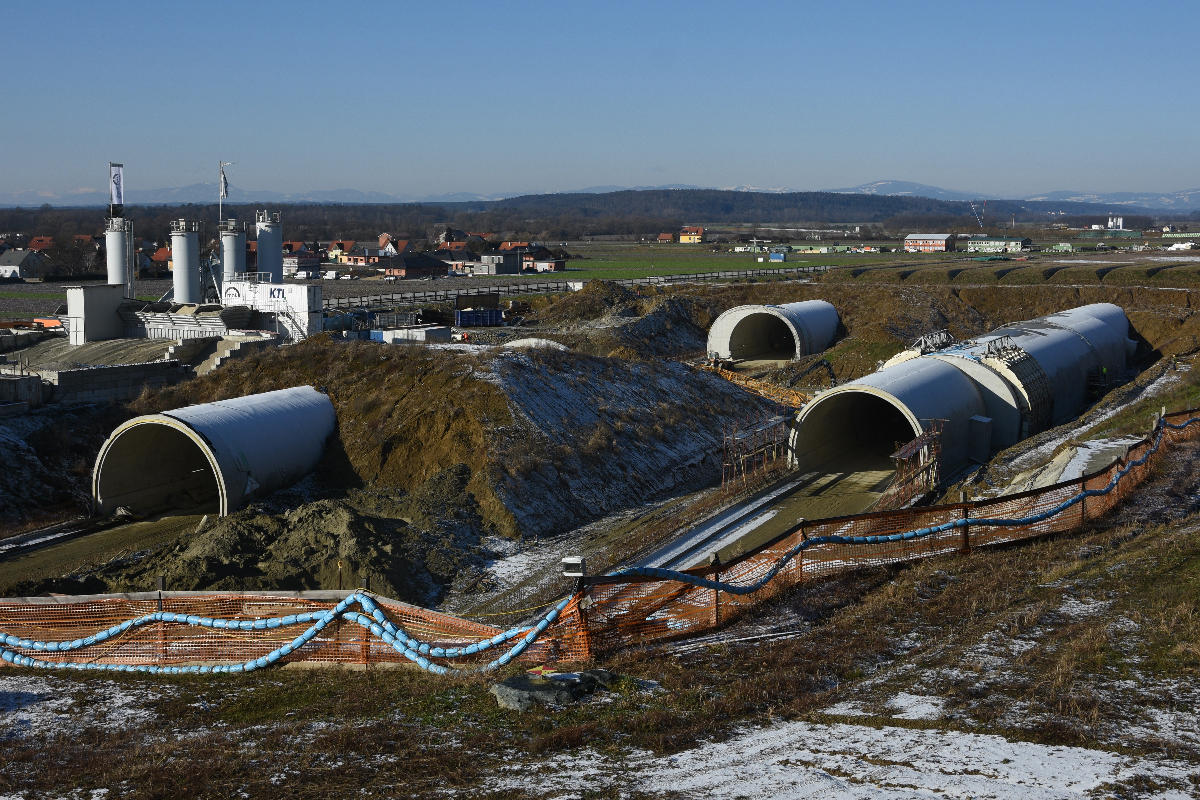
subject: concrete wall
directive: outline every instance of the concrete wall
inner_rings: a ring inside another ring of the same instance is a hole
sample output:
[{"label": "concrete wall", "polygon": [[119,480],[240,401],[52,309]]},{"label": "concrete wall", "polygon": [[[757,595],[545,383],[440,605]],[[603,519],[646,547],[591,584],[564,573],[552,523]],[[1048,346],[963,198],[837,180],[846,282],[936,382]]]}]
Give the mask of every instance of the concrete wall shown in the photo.
[{"label": "concrete wall", "polygon": [[124,297],[125,286],[109,284],[105,285],[67,287],[69,331],[71,345],[78,345],[93,341],[121,338],[124,332],[124,324],[118,313],[118,309]]},{"label": "concrete wall", "polygon": [[175,360],[126,365],[100,366],[58,371],[44,370],[37,373],[44,380],[53,385],[53,401],[66,403],[97,401],[104,402],[136,398],[146,387],[157,387],[176,383],[188,375],[185,365]]},{"label": "concrete wall", "polygon": [[55,334],[45,330],[30,330],[28,331],[14,331],[10,333],[0,334],[0,353],[7,352],[28,347]]},{"label": "concrete wall", "polygon": [[0,375],[0,403],[25,403],[27,408],[35,408],[42,405],[45,395],[42,378],[36,375]]}]

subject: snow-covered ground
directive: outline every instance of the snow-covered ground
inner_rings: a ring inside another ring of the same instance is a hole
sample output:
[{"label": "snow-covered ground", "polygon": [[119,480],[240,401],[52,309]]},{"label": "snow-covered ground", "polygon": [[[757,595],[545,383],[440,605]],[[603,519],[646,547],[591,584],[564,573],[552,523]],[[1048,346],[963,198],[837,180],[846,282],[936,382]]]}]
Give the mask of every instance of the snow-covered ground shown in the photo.
[{"label": "snow-covered ground", "polygon": [[[1056,800],[1091,797],[1113,785],[1149,780],[1168,787],[1148,796],[1169,800],[1195,797],[1187,789],[1200,775],[1200,768],[1182,761],[1137,757],[1101,750],[1012,741],[999,736],[902,727],[792,722],[744,731],[728,741],[708,743],[668,757],[637,750],[622,759],[589,751],[555,757],[539,764],[514,765],[510,773],[499,779],[497,788],[517,789],[542,798],[574,798],[600,791],[674,792],[686,798],[775,798],[782,800],[856,798],[944,798]],[[925,698],[909,707],[926,714]]]},{"label": "snow-covered ground", "polygon": [[157,698],[157,693],[141,687],[137,690],[112,682],[87,682],[88,702],[77,704],[74,694],[79,685],[72,681],[32,671],[25,674],[0,674],[0,741],[7,739],[46,738],[78,732],[83,727],[96,726],[117,729],[145,724],[153,718],[153,712],[143,707],[143,703]]}]

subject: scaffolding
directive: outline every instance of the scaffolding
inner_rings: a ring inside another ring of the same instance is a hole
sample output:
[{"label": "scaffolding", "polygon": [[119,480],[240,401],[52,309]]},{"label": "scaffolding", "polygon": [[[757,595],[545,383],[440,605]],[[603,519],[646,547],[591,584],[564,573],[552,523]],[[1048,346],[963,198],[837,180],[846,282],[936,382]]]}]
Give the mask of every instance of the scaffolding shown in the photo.
[{"label": "scaffolding", "polygon": [[723,433],[722,458],[722,488],[738,483],[746,484],[752,477],[786,465],[786,448],[790,429],[787,423],[790,417],[763,413],[759,418],[748,423],[736,423],[726,427]]},{"label": "scaffolding", "polygon": [[871,510],[889,510],[907,507],[936,489],[941,479],[940,468],[941,438],[945,420],[939,419],[921,420],[923,431],[908,443],[897,443],[895,452],[891,456],[895,470],[889,486]]}]

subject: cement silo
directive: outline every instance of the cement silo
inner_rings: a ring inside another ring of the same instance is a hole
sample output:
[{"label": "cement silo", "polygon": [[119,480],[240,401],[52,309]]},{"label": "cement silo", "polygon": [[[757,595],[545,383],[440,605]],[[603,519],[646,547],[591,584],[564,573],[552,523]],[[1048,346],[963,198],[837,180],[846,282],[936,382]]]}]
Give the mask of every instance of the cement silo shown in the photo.
[{"label": "cement silo", "polygon": [[256,272],[265,274],[264,280],[271,282],[282,282],[283,278],[282,251],[283,233],[282,234],[281,216],[279,212],[270,213],[264,210],[256,212],[257,264]]},{"label": "cement silo", "polygon": [[778,305],[747,305],[735,307],[724,312],[715,320],[709,331],[707,353],[722,359],[749,360],[789,360],[823,351],[832,343],[839,326],[839,316],[834,306],[826,301],[814,300]]},{"label": "cement silo", "polygon": [[1112,304],[1093,304],[1002,327],[984,336],[928,353],[905,352],[890,360],[880,371],[820,394],[799,413],[792,437],[791,455],[801,469],[851,471],[859,461],[883,465],[896,446],[916,438],[934,420],[941,420],[941,473],[949,477],[972,462],[981,462],[1023,438],[1076,417],[1090,401],[1089,393],[1119,381],[1136,344],[1128,338],[1129,323],[1122,309]]},{"label": "cement silo", "polygon": [[246,272],[246,237],[244,224],[231,219],[222,221],[219,227],[221,246],[222,276],[222,285],[229,281]]},{"label": "cement silo", "polygon": [[130,275],[130,263],[132,228],[130,221],[122,217],[113,217],[106,220],[105,241],[107,272],[107,284],[114,284],[127,285]]},{"label": "cement silo", "polygon": [[123,506],[138,514],[170,512],[227,514],[244,506],[249,499],[289,486],[315,468],[336,425],[335,411],[328,396],[307,385],[136,417],[117,427],[100,449],[93,473],[93,492],[97,513],[108,514]]},{"label": "cement silo", "polygon": [[174,297],[175,303],[188,304],[202,302],[201,281],[197,223],[181,219],[172,222],[170,228]]}]

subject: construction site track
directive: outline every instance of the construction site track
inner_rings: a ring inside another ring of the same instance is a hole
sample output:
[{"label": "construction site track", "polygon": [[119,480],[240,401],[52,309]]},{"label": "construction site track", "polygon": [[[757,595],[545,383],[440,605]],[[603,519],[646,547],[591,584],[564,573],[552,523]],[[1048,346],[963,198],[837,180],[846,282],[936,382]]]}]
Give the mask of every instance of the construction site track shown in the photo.
[{"label": "construction site track", "polygon": [[0,539],[0,561],[112,528],[132,521],[127,519],[113,518],[80,517],[31,531]]}]

